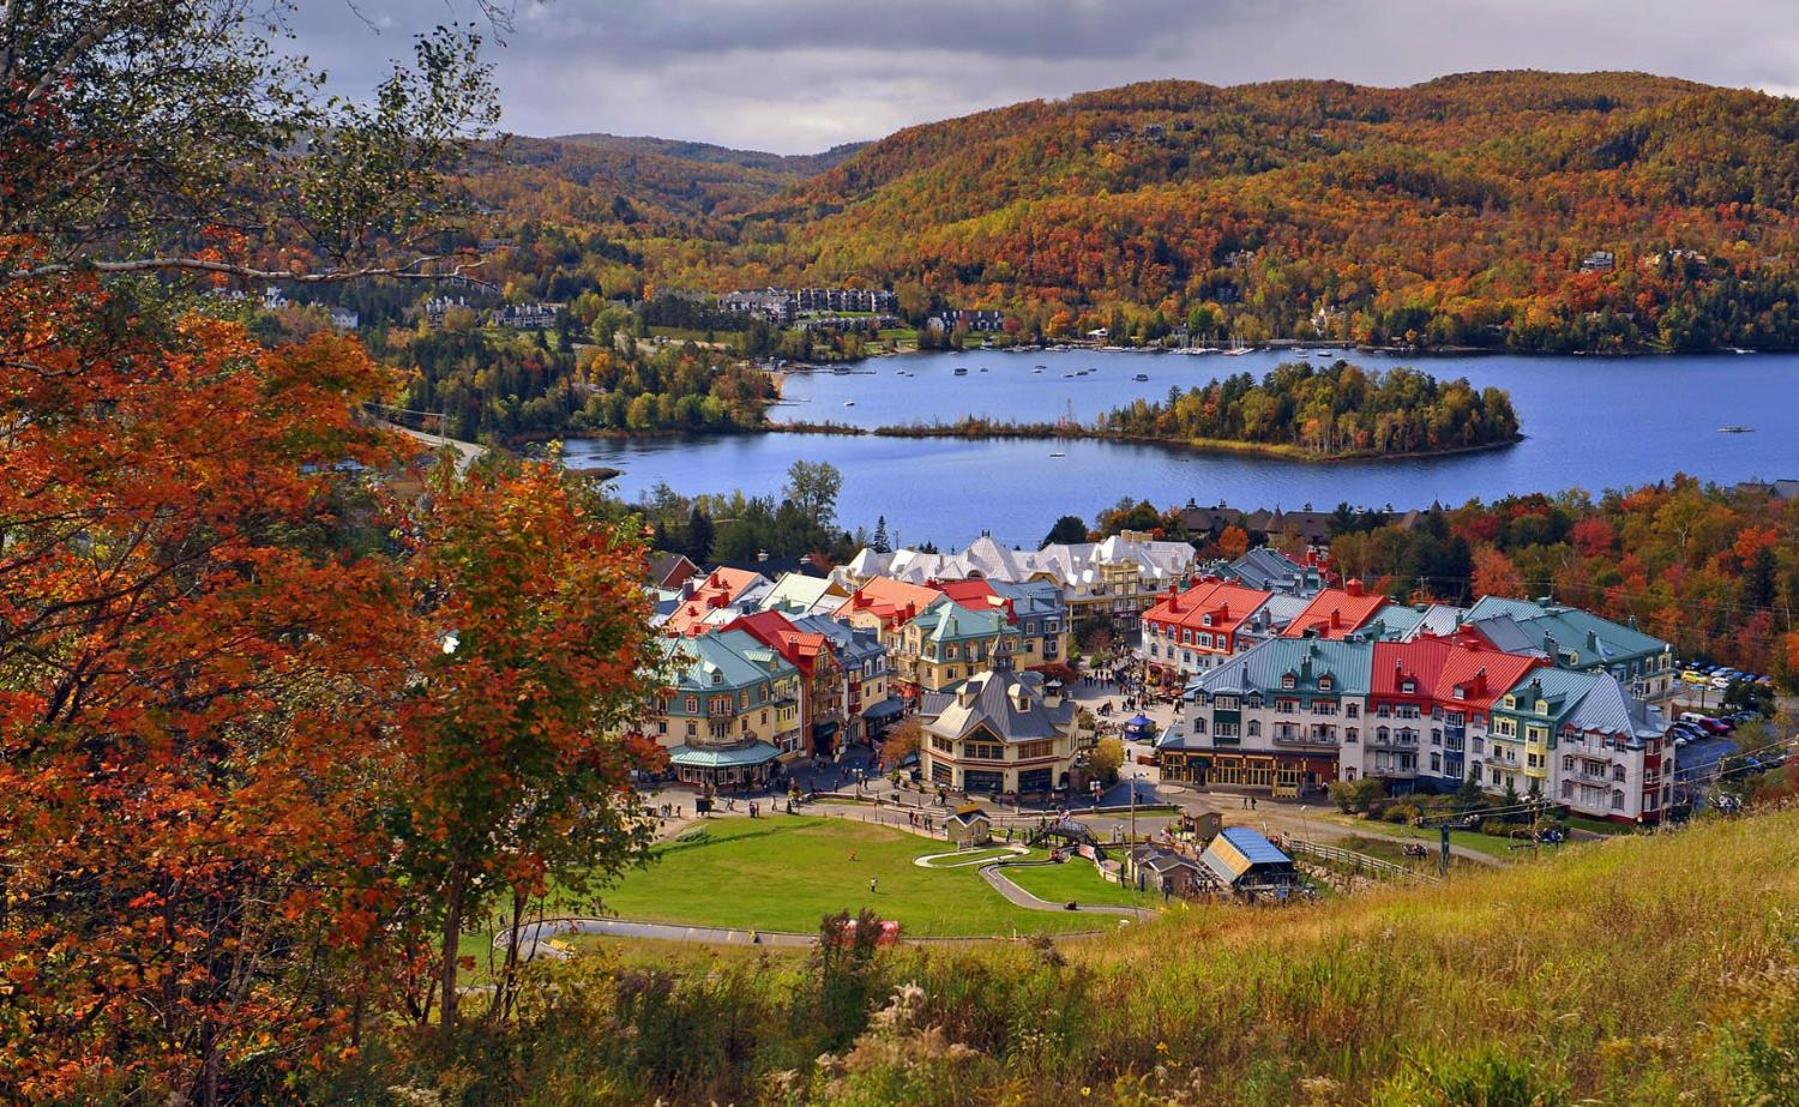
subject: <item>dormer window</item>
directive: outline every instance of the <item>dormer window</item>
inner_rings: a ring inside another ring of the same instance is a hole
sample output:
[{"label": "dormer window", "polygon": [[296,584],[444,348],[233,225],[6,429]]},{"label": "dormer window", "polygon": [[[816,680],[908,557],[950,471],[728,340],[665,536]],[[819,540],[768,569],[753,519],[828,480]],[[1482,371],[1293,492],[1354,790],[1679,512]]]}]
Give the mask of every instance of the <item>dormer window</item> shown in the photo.
[{"label": "dormer window", "polygon": [[1331,691],[1334,687],[1334,680],[1330,675],[1319,677],[1318,686],[1321,691]]},{"label": "dormer window", "polygon": [[1296,686],[1296,678],[1294,674],[1289,673],[1282,676],[1281,681],[1281,687],[1286,690],[1293,690]]},{"label": "dormer window", "polygon": [[1410,694],[1414,694],[1416,690],[1416,684],[1414,680],[1410,679],[1406,679],[1402,684],[1401,688],[1403,693]]}]

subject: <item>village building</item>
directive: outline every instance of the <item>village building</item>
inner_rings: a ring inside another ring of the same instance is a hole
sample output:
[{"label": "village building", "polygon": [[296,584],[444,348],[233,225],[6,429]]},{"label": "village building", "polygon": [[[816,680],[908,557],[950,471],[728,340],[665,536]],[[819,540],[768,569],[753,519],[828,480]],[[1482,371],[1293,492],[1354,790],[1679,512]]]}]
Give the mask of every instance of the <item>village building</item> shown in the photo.
[{"label": "village building", "polygon": [[1070,623],[1106,624],[1122,630],[1134,629],[1141,612],[1154,604],[1165,588],[1187,581],[1195,567],[1195,551],[1189,543],[1156,540],[1144,532],[1126,531],[1097,543],[1052,544],[1035,551],[1009,550],[985,535],[959,553],[943,554],[904,549],[887,553],[866,549],[836,571],[841,581],[858,589],[882,577],[920,585],[936,581],[975,579],[1016,583],[1035,580],[1050,582],[1060,590]]},{"label": "village building", "polygon": [[1536,795],[1564,805],[1576,813],[1613,821],[1635,823],[1658,821],[1672,801],[1673,747],[1660,712],[1629,694],[1620,681],[1608,674],[1543,668],[1531,671],[1496,704],[1486,763],[1486,791]]},{"label": "village building", "polygon": [[889,693],[889,657],[873,632],[859,629],[825,616],[811,615],[791,619],[792,625],[800,631],[819,634],[829,640],[842,677],[841,712],[844,728],[842,744],[876,740],[885,728],[903,714],[904,703]]},{"label": "village building", "polygon": [[659,692],[644,731],[669,751],[671,768],[680,781],[712,790],[765,784],[777,762],[807,755],[800,708],[802,674],[776,650],[742,630],[722,630],[696,638],[665,638],[660,640],[672,683]]},{"label": "village building", "polygon": [[1120,880],[1123,885],[1144,893],[1159,894],[1166,898],[1193,898],[1205,890],[1212,881],[1211,873],[1194,857],[1171,848],[1152,844],[1142,844],[1132,847],[1121,860]]},{"label": "village building", "polygon": [[901,629],[894,646],[894,671],[901,694],[910,698],[925,692],[945,691],[999,661],[1011,666],[1018,650],[1020,634],[1003,609],[970,609],[941,594],[937,600],[923,610]]},{"label": "village building", "polygon": [[1076,706],[1056,689],[1048,688],[1040,673],[1013,670],[1002,663],[961,682],[953,691],[924,694],[918,712],[925,733],[920,752],[922,778],[930,786],[962,790],[971,795],[1044,795],[1068,788],[1077,748]]},{"label": "village building", "polygon": [[802,630],[777,612],[759,612],[741,616],[726,626],[725,630],[742,630],[776,651],[799,672],[800,714],[801,733],[808,752],[816,757],[834,753],[842,739],[846,720],[844,688],[845,678],[830,638],[816,631]]},{"label": "village building", "polygon": [[[1484,596],[1468,612],[1468,621],[1484,634],[1496,620],[1510,620],[1533,649],[1540,650],[1558,667],[1581,671],[1604,672],[1616,677],[1632,695],[1652,702],[1670,697],[1677,687],[1673,645],[1640,630],[1567,605]],[[1508,646],[1495,642],[1502,650]]]},{"label": "village building", "polygon": [[1015,665],[1026,668],[1065,661],[1069,655],[1069,631],[1065,605],[1058,589],[1050,581],[1032,580],[1018,583],[979,579],[938,583],[935,587],[959,605],[972,610],[992,610],[1002,613],[1007,621],[1018,633]]},{"label": "village building", "polygon": [[1141,638],[1135,652],[1151,681],[1162,685],[1183,684],[1189,678],[1214,667],[1247,648],[1248,642],[1237,634],[1273,597],[1272,593],[1217,580],[1204,580],[1182,592],[1170,588],[1161,601],[1144,612],[1141,621]]},{"label": "village building", "polygon": [[1183,723],[1169,730],[1157,748],[1164,778],[1219,787],[1264,790],[1278,796],[1295,796],[1324,787],[1338,778],[1339,749],[1361,742],[1371,660],[1370,643],[1281,638],[1265,643],[1197,676],[1187,689],[1189,708]]}]

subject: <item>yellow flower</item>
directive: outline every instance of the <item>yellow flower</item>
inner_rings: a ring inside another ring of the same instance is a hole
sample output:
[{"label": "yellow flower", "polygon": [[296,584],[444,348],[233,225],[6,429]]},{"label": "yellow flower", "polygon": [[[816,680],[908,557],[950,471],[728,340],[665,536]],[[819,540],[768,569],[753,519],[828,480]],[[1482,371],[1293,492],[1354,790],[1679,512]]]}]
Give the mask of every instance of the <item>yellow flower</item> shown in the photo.
[{"label": "yellow flower", "polygon": [[1166,1042],[1158,1042],[1155,1047],[1156,1051],[1159,1053],[1166,1053],[1168,1049]]},{"label": "yellow flower", "polygon": [[1088,1086],[1083,1086],[1081,1090],[1081,1094],[1083,1097],[1087,1097],[1091,1095],[1091,1088]]}]

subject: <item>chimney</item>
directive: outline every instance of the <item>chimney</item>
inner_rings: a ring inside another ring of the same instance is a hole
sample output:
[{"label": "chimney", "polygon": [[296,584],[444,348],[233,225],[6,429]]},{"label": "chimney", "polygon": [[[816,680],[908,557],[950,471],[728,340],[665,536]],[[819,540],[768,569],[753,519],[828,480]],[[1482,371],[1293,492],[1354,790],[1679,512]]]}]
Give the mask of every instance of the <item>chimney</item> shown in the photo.
[{"label": "chimney", "polygon": [[1230,613],[1228,602],[1220,604],[1215,614],[1218,621],[1229,621]]},{"label": "chimney", "polygon": [[1552,663],[1559,658],[1559,645],[1551,633],[1545,632],[1543,636],[1543,649]]},{"label": "chimney", "polygon": [[1487,684],[1487,669],[1483,666],[1478,669],[1473,682],[1474,696],[1480,697],[1485,695]]},{"label": "chimney", "polygon": [[1586,649],[1590,652],[1597,651],[1599,644],[1595,630],[1589,629],[1586,635]]},{"label": "chimney", "polygon": [[1168,598],[1168,602],[1171,613],[1178,613],[1180,610],[1179,595],[1175,588],[1172,584],[1169,589]]},{"label": "chimney", "polygon": [[1341,613],[1339,608],[1332,608],[1329,625],[1333,629],[1339,629],[1342,625]]},{"label": "chimney", "polygon": [[1347,582],[1346,590],[1351,597],[1360,597],[1364,595],[1364,591],[1363,582],[1358,578],[1353,578]]}]

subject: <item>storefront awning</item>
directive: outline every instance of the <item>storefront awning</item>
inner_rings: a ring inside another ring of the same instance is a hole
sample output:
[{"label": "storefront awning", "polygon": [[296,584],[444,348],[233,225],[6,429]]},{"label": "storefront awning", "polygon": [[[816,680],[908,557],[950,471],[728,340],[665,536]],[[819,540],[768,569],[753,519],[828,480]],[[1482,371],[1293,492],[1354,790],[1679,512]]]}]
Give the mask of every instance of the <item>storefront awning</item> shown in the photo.
[{"label": "storefront awning", "polygon": [[904,701],[896,697],[891,697],[870,707],[863,712],[863,717],[868,720],[880,720],[896,717],[904,711]]},{"label": "storefront awning", "polygon": [[670,750],[670,762],[679,767],[710,769],[755,766],[775,760],[780,752],[771,744],[759,740],[742,745],[726,747],[678,746]]}]

